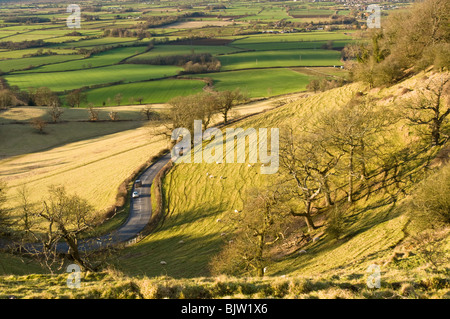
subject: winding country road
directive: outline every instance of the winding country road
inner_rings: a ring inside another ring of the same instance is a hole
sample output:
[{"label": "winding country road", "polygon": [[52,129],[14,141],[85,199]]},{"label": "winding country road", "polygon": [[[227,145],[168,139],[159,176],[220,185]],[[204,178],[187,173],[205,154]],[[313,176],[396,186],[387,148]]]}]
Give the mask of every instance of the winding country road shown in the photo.
[{"label": "winding country road", "polygon": [[[140,179],[143,184],[139,187],[133,186],[132,192],[136,191],[139,193],[139,197],[135,198],[131,198],[129,215],[126,221],[120,227],[109,234],[93,239],[93,238],[82,241],[79,245],[80,251],[94,250],[107,247],[111,245],[115,245],[121,243],[125,243],[137,237],[142,230],[146,227],[150,220],[152,215],[151,197],[150,192],[153,181],[158,172],[171,160],[171,154],[169,153],[160,158],[143,172],[137,179]],[[68,247],[66,243],[61,243],[57,246],[59,251],[67,251]]]},{"label": "winding country road", "polygon": [[[80,251],[92,251],[122,243],[126,243],[133,239],[138,237],[140,233],[148,224],[152,216],[151,195],[151,187],[154,179],[158,173],[171,159],[170,152],[160,158],[145,170],[137,179],[141,179],[142,185],[136,188],[134,184],[131,192],[138,191],[140,196],[136,198],[131,198],[129,215],[126,221],[120,227],[108,234],[98,237],[80,240],[78,247]],[[42,244],[30,243],[23,246],[26,250],[38,252],[42,250]],[[65,242],[58,242],[56,249],[58,252],[65,253],[68,251],[68,244]],[[0,248],[5,248],[14,243],[7,240],[0,240]]]}]

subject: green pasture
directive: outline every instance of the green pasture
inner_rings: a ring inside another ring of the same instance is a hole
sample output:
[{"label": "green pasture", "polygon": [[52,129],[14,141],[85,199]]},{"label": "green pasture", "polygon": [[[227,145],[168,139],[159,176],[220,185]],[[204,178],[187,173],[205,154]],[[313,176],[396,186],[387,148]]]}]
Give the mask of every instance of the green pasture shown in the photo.
[{"label": "green pasture", "polygon": [[231,44],[234,46],[240,47],[241,45],[245,45],[271,43],[277,42],[281,43],[292,42],[307,42],[326,41],[330,40],[334,41],[339,40],[351,40],[352,38],[353,31],[338,31],[334,32],[322,31],[313,31],[309,32],[288,33],[280,34],[259,34],[244,36],[240,36]]},{"label": "green pasture", "polygon": [[136,60],[151,59],[160,56],[185,55],[196,54],[209,53],[213,55],[232,53],[240,50],[225,46],[219,46],[197,45],[156,45],[153,49],[130,59],[131,61]]},{"label": "green pasture", "polygon": [[176,75],[181,68],[174,66],[164,66],[142,65],[124,64],[97,68],[85,70],[80,70],[61,72],[37,73],[28,73],[9,75],[4,77],[11,86],[16,85],[22,89],[26,89],[32,87],[47,87],[54,91],[58,92],[66,90],[71,90],[87,86],[111,83],[120,81],[129,82],[141,81],[166,77]]},{"label": "green pasture", "polygon": [[214,84],[214,88],[219,91],[239,89],[243,92],[247,94],[249,98],[260,97],[266,97],[297,92],[305,90],[306,86],[309,82],[309,76],[287,69],[280,68],[278,69],[268,69],[248,70],[224,72],[205,74],[200,76],[213,78]]},{"label": "green pasture", "polygon": [[[31,48],[33,49],[12,50],[5,50],[0,52],[0,60],[7,59],[17,59],[21,58],[25,55],[34,54],[36,54],[40,48]],[[59,55],[64,55],[77,53],[77,51],[72,49],[67,49],[43,48],[43,52],[51,51],[58,54]]]},{"label": "green pasture", "polygon": [[88,69],[94,67],[98,67],[112,65],[116,64],[125,59],[136,54],[143,53],[146,49],[145,45],[140,47],[126,47],[118,48],[99,53],[91,56],[91,57],[75,61],[68,62],[45,66],[33,69],[29,72],[49,72],[64,71],[84,69]]},{"label": "green pasture", "polygon": [[266,51],[246,52],[227,55],[218,57],[222,64],[222,70],[233,70],[253,68],[287,67],[302,66],[324,66],[341,65],[340,58],[340,52],[332,50],[326,50],[319,49],[315,50],[280,50]]},{"label": "green pasture", "polygon": [[164,103],[176,96],[185,96],[201,92],[206,83],[200,80],[178,79],[167,79],[165,80],[149,81],[117,85],[94,89],[87,91],[87,95],[88,103],[92,103],[96,106],[103,106],[103,102],[106,106],[117,105],[114,99],[115,95],[119,93],[123,95],[122,105],[131,104],[140,104],[135,100],[141,96],[143,99],[142,104],[157,103]]},{"label": "green pasture", "polygon": [[[4,60],[0,60],[0,70],[4,72],[9,72],[12,70],[21,70],[28,67],[32,66],[37,67],[43,65],[57,63],[54,65],[58,65],[58,63],[63,62],[74,60],[82,59],[84,57],[81,55],[50,55],[48,56],[35,57],[16,59]],[[0,57],[1,57],[3,52],[1,52]]]},{"label": "green pasture", "polygon": [[77,41],[78,42],[63,43],[54,45],[54,47],[63,48],[84,48],[88,49],[93,47],[100,46],[117,45],[122,43],[125,44],[125,43],[130,44],[137,41],[137,38],[121,38],[109,37],[105,37],[103,38],[93,39]]}]

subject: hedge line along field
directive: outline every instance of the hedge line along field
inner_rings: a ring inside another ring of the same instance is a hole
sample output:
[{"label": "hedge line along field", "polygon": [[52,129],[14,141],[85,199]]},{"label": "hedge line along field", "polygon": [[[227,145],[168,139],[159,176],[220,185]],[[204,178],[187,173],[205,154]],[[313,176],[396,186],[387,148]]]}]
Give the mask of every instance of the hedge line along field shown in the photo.
[{"label": "hedge line along field", "polygon": [[214,88],[219,91],[239,89],[246,94],[249,98],[264,97],[286,94],[305,90],[306,86],[309,81],[309,76],[289,69],[280,68],[276,69],[261,69],[234,71],[196,75],[196,77],[208,77],[213,79],[214,83]]},{"label": "hedge line along field", "polygon": [[130,61],[141,60],[155,58],[159,56],[189,55],[194,54],[210,53],[211,55],[226,54],[236,52],[241,50],[234,48],[226,46],[218,46],[196,45],[156,45],[153,49],[130,59]]},{"label": "hedge line along field", "polygon": [[[32,54],[36,54],[40,48],[31,48],[33,49],[11,50],[4,50],[0,51],[0,60],[15,59],[19,59],[24,58],[24,56]],[[59,55],[67,55],[76,54],[77,50],[70,49],[66,49],[44,48],[43,52],[47,52],[50,51],[55,53]],[[20,60],[15,60],[18,61]]]},{"label": "hedge line along field", "polygon": [[11,86],[16,85],[20,88],[25,89],[32,87],[40,87],[45,86],[56,92],[61,92],[65,90],[71,90],[87,86],[97,85],[118,82],[118,81],[133,82],[168,77],[176,75],[182,68],[174,66],[135,65],[131,64],[123,64],[104,67],[94,68],[86,70],[80,70],[60,72],[38,73],[28,73],[9,75],[4,77]]},{"label": "hedge line along field", "polygon": [[[14,70],[22,70],[26,68],[30,68],[33,67],[33,70],[41,65],[52,64],[57,64],[55,65],[65,64],[60,62],[84,59],[82,55],[51,55],[49,56],[33,57],[27,58],[23,58],[8,60],[0,60],[0,70],[4,72],[10,72]],[[0,56],[2,56],[2,52],[0,52]]]},{"label": "hedge line along field", "polygon": [[60,43],[53,45],[47,47],[52,48],[52,47],[59,48],[83,48],[90,49],[99,46],[104,46],[122,44],[130,44],[142,42],[143,41],[137,41],[137,38],[124,38],[106,37],[102,37],[104,38],[81,40],[74,42],[64,43]]},{"label": "hedge line along field", "polygon": [[328,41],[339,41],[338,43],[344,43],[353,41],[353,31],[338,31],[334,32],[320,31],[313,31],[315,32],[276,34],[261,34],[237,37],[231,44],[235,47],[252,50],[268,50],[291,49],[315,48],[319,49],[322,44]]},{"label": "hedge line along field", "polygon": [[284,50],[264,51],[246,52],[227,55],[218,57],[222,64],[222,70],[226,71],[230,70],[234,70],[254,68],[286,67],[305,66],[326,66],[341,65],[340,56],[340,52],[332,50]]},{"label": "hedge line along field", "polygon": [[[142,98],[141,104],[158,103],[164,103],[176,96],[184,96],[194,94],[201,92],[205,84],[203,80],[175,79],[163,79],[165,80],[149,81],[116,85],[101,88],[93,89],[86,91],[88,101],[96,106],[111,105],[117,105],[114,101],[114,96],[119,93],[123,96],[123,104],[135,104],[140,103],[135,99]],[[80,106],[85,106],[88,104],[83,104]]]},{"label": "hedge line along field", "polygon": [[112,65],[116,64],[134,55],[139,54],[144,52],[148,48],[145,46],[140,46],[138,47],[125,47],[112,49],[107,51],[92,55],[91,57],[75,61],[44,66],[33,69],[27,72],[48,72],[67,71],[83,69],[87,69],[93,67],[98,67]]}]

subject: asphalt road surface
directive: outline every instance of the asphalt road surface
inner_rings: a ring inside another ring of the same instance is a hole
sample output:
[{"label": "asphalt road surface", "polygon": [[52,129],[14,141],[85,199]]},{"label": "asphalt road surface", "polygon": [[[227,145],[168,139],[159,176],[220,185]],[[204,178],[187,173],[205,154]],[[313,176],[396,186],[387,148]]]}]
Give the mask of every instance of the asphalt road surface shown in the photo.
[{"label": "asphalt road surface", "polygon": [[[97,249],[120,243],[125,243],[137,237],[140,232],[146,227],[150,220],[152,215],[151,198],[150,192],[153,181],[158,172],[171,160],[171,154],[169,153],[160,158],[142,173],[137,179],[141,179],[142,185],[139,187],[133,186],[132,192],[136,191],[139,193],[139,197],[135,198],[131,198],[129,215],[125,223],[111,233],[97,238],[93,238],[85,240],[79,243],[79,247],[80,251],[94,250]],[[68,247],[65,242],[58,245],[58,251],[62,251],[67,252]]]}]

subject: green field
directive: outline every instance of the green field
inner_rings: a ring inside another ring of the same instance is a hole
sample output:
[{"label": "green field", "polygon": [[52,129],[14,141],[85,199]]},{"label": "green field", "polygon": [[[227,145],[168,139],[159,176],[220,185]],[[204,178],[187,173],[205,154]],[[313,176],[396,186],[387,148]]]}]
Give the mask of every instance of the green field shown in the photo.
[{"label": "green field", "polygon": [[144,52],[147,48],[143,46],[138,47],[128,47],[118,48],[99,53],[91,56],[91,57],[75,61],[45,66],[33,69],[29,72],[47,72],[66,71],[84,69],[88,69],[94,67],[98,67],[112,65],[116,64],[126,59],[131,56]]},{"label": "green field", "polygon": [[88,101],[96,106],[102,106],[104,101],[107,106],[108,97],[110,101],[109,105],[115,105],[114,96],[119,93],[123,95],[123,100],[122,104],[135,104],[139,103],[131,98],[143,97],[142,104],[157,103],[164,103],[168,101],[173,97],[178,96],[183,96],[197,93],[202,91],[202,89],[206,84],[202,81],[198,80],[166,79],[168,80],[150,81],[109,86],[104,88],[93,89],[88,91],[87,92]]},{"label": "green field", "polygon": [[224,54],[235,52],[239,51],[239,49],[233,48],[226,46],[217,46],[195,45],[157,45],[148,52],[139,55],[129,60],[136,60],[156,58],[156,57],[161,56],[185,55],[196,54],[209,53],[213,55]]},{"label": "green field", "polygon": [[[61,64],[66,64],[62,62],[81,59],[84,57],[81,55],[49,55],[51,56],[46,56],[25,58],[9,60],[0,60],[0,70],[4,72],[9,72],[13,70],[21,70],[32,66],[37,67],[41,65],[52,64],[60,65]],[[0,52],[0,57],[2,57],[2,52]]]},{"label": "green field", "polygon": [[301,66],[326,66],[341,65],[340,58],[340,52],[332,50],[324,50],[319,49],[315,50],[282,50],[266,51],[246,52],[227,55],[218,57],[222,64],[222,70],[233,70],[255,68],[288,67]]},{"label": "green field", "polygon": [[99,46],[106,46],[115,45],[123,43],[127,43],[130,44],[136,42],[138,42],[136,38],[121,38],[107,37],[103,38],[85,40],[82,40],[75,42],[57,44],[50,47],[61,48],[87,48],[87,49]]},{"label": "green field", "polygon": [[87,86],[117,82],[117,81],[132,82],[154,79],[172,76],[176,75],[181,68],[174,66],[164,66],[142,65],[124,64],[83,70],[60,72],[38,73],[29,73],[4,76],[10,85],[16,85],[22,89],[26,89],[32,87],[40,87],[44,86],[49,88],[54,91],[60,92],[66,90],[71,90]]},{"label": "green field", "polygon": [[304,49],[314,48],[319,49],[321,45],[329,41],[336,42],[335,46],[343,47],[341,45],[352,41],[352,32],[335,32],[315,31],[314,32],[279,34],[266,34],[250,35],[245,37],[241,37],[232,42],[233,46],[245,49],[256,50],[300,49],[306,48]]},{"label": "green field", "polygon": [[250,97],[264,97],[290,93],[296,92],[304,90],[309,81],[309,76],[287,69],[278,69],[246,70],[205,74],[204,77],[211,77],[214,81],[214,86],[218,91],[239,89]]}]

